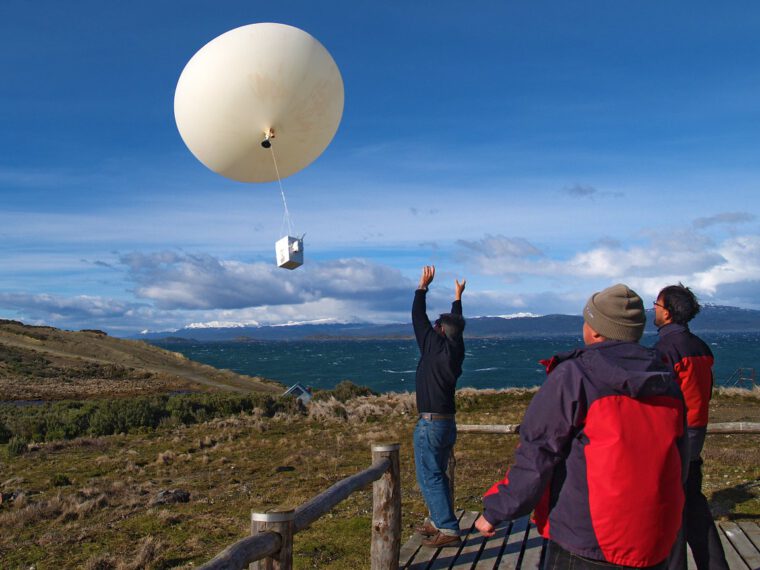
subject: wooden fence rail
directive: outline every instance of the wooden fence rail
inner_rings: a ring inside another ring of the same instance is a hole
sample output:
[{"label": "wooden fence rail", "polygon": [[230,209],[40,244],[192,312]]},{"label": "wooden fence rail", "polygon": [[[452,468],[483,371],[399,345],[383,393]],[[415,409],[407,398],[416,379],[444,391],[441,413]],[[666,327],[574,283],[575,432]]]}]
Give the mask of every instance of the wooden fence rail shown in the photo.
[{"label": "wooden fence rail", "polygon": [[290,570],[292,566],[292,553],[293,535],[306,528],[356,491],[373,483],[373,508],[371,554],[371,570],[397,570],[401,540],[401,505],[399,451],[399,443],[372,445],[372,465],[367,469],[340,481],[328,489],[297,508],[273,510],[263,513],[253,512],[251,516],[252,524],[251,535],[229,546],[200,568],[204,570],[242,570],[249,566],[257,570]]},{"label": "wooden fence rail", "polygon": [[[742,433],[751,434],[760,434],[760,423],[752,422],[728,422],[724,423],[711,423],[707,425],[707,434],[738,434]],[[503,434],[519,434],[519,424],[489,425],[461,424],[456,426],[459,433]]]},{"label": "wooden fence rail", "polygon": [[760,423],[752,422],[727,422],[725,423],[708,423],[707,428],[707,434],[760,434]]},{"label": "wooden fence rail", "polygon": [[[707,427],[707,434],[718,434],[722,435],[733,434],[760,434],[760,423],[752,422],[728,422],[724,423],[709,423]],[[519,434],[520,424],[458,424],[457,431],[461,433],[500,434]],[[449,485],[452,501],[454,496],[456,463],[455,455],[452,449],[447,468],[447,475],[449,479]]]}]

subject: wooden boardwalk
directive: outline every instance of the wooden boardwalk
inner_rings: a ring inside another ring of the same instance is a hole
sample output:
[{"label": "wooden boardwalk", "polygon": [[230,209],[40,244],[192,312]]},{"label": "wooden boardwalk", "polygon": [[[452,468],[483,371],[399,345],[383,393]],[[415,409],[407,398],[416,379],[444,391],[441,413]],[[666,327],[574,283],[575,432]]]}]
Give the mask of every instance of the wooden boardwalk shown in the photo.
[{"label": "wooden boardwalk", "polygon": [[[463,542],[462,546],[437,549],[421,546],[421,535],[415,534],[400,550],[399,569],[418,570],[450,569],[485,570],[539,569],[542,564],[546,541],[537,532],[535,526],[530,523],[526,517],[500,525],[495,536],[485,540],[473,526],[477,513],[459,511]],[[718,526],[729,566],[733,570],[760,570],[760,527],[755,522],[719,522]],[[689,570],[696,570],[694,563],[690,557]]]}]

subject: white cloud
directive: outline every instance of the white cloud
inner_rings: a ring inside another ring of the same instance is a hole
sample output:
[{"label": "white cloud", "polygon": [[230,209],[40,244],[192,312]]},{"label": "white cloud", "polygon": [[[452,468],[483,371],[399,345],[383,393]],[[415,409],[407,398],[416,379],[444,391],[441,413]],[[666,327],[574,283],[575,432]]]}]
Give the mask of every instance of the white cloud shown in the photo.
[{"label": "white cloud", "polygon": [[409,291],[411,284],[397,269],[360,259],[345,259],[312,263],[292,272],[277,268],[269,263],[246,263],[222,260],[207,254],[191,254],[172,252],[162,252],[152,254],[132,253],[121,256],[121,261],[128,269],[128,278],[136,283],[135,294],[139,297],[154,302],[158,308],[203,310],[214,309],[240,309],[250,307],[286,305],[299,305],[327,298],[362,303],[371,308],[386,306],[391,311],[397,304],[402,294]]},{"label": "white cloud", "polygon": [[[119,255],[104,269],[100,263],[77,263],[92,275],[126,280],[133,296],[119,299],[119,289],[111,286],[112,296],[14,293],[7,288],[0,295],[0,308],[10,312],[10,318],[68,328],[101,328],[119,333],[143,329],[160,330],[179,328],[190,323],[225,322],[253,322],[271,324],[329,319],[344,322],[407,322],[417,275],[407,276],[394,266],[356,257],[308,263],[294,272],[283,270],[268,262],[245,263],[202,253],[168,251],[151,253],[135,252]],[[648,232],[633,245],[623,246],[619,240],[603,239],[591,243],[586,250],[568,252],[564,256],[547,246],[541,249],[525,238],[486,234],[481,239],[457,240],[452,256],[460,263],[439,265],[439,274],[428,296],[429,313],[447,312],[453,291],[453,277],[468,276],[468,288],[465,294],[465,313],[471,316],[528,312],[540,314],[578,313],[589,294],[616,282],[626,282],[643,296],[653,298],[663,286],[681,281],[693,288],[704,301],[760,308],[760,236],[746,235],[715,241],[694,230],[674,230],[662,233]],[[441,245],[440,256],[446,256],[447,246]]]},{"label": "white cloud", "polygon": [[731,238],[722,243],[718,249],[725,262],[711,267],[706,270],[695,274],[696,281],[695,286],[709,293],[713,294],[717,292],[721,286],[732,285],[760,280],[760,236],[742,236]]},{"label": "white cloud", "polygon": [[[504,247],[500,256],[492,254],[499,248],[485,245],[493,242],[491,235],[478,242],[458,242],[465,254],[458,256],[484,274],[502,277],[507,283],[524,282],[531,278],[552,279],[561,283],[561,290],[567,292],[576,291],[581,295],[616,282],[624,282],[635,288],[640,294],[654,296],[665,285],[681,281],[709,297],[711,301],[720,302],[720,291],[727,291],[726,286],[732,285],[735,292],[738,284],[760,281],[760,236],[742,236],[730,238],[718,243],[703,235],[692,231],[681,230],[664,233],[651,232],[642,243],[625,247],[613,241],[599,241],[588,250],[575,253],[567,258],[550,258],[548,252],[542,256],[532,257],[528,248]],[[760,304],[760,290],[754,296],[754,302],[747,299],[747,291],[743,290],[744,304]],[[519,238],[511,238],[500,241],[509,245],[529,243]],[[518,310],[526,306],[513,302],[510,306]],[[545,312],[544,308],[538,307],[535,312]],[[531,286],[523,285],[524,289],[531,290]],[[541,287],[547,288],[545,281]]]}]

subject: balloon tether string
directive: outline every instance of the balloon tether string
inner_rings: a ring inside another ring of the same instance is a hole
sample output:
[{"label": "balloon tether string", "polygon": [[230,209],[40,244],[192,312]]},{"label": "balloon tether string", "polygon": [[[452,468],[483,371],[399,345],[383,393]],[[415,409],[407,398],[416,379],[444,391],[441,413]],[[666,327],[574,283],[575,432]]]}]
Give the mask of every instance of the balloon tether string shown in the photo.
[{"label": "balloon tether string", "polygon": [[288,208],[277,164],[274,152],[274,148],[270,147],[278,183],[284,207],[284,212],[283,225],[287,223],[288,234],[289,236],[293,234],[292,230],[291,219]]}]

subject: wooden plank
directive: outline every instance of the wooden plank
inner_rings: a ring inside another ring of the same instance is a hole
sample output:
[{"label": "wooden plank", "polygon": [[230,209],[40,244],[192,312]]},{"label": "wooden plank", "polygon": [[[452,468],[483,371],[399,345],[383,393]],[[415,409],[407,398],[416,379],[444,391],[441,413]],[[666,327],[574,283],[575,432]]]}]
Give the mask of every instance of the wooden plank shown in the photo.
[{"label": "wooden plank", "polygon": [[508,521],[497,526],[495,536],[485,539],[483,547],[476,564],[472,570],[494,570],[504,549],[505,543],[510,533],[512,526],[512,522]]},{"label": "wooden plank", "polygon": [[687,554],[687,570],[698,570],[696,564],[693,554],[690,547],[689,548],[687,544],[686,550]]},{"label": "wooden plank", "polygon": [[474,523],[480,514],[476,512],[466,512],[460,520],[460,531],[464,543],[457,556],[450,568],[459,570],[470,569],[472,565],[477,559],[484,542],[482,536],[474,527]]},{"label": "wooden plank", "polygon": [[412,562],[421,546],[422,536],[418,533],[415,532],[406,543],[402,545],[399,557],[399,569],[408,569],[411,562]]},{"label": "wooden plank", "polygon": [[[427,570],[436,559],[438,557],[439,553],[443,549],[425,546],[420,544],[420,546],[413,559],[409,560],[408,564],[404,568],[411,570]],[[460,520],[464,514],[464,510],[458,510],[456,513],[458,519]],[[445,549],[455,551],[458,549],[451,547]],[[420,537],[421,542],[422,537]]]},{"label": "wooden plank", "polygon": [[[401,552],[399,568],[419,570],[440,570],[447,568],[454,570],[494,570],[536,570],[542,564],[546,548],[546,540],[538,534],[536,527],[528,522],[528,517],[500,525],[494,537],[485,540],[473,525],[479,513],[458,511],[463,542],[460,548],[434,549],[420,546],[422,537],[415,533],[403,547]],[[719,535],[731,570],[760,570],[760,527],[754,522],[742,521],[717,523]],[[687,569],[692,570],[696,568],[691,550],[687,548]]]},{"label": "wooden plank", "polygon": [[719,524],[717,528],[720,539],[723,546],[728,567],[732,570],[749,570],[749,567],[744,562],[727,537]]},{"label": "wooden plank", "polygon": [[530,524],[523,549],[523,557],[520,564],[521,570],[540,570],[545,546],[545,540],[539,533],[535,525]]},{"label": "wooden plank", "polygon": [[746,521],[737,522],[748,538],[752,542],[756,549],[760,550],[760,528],[757,523]]},{"label": "wooden plank", "polygon": [[737,524],[733,522],[728,521],[719,523],[720,528],[722,529],[733,546],[744,561],[751,569],[760,568],[760,552]]},{"label": "wooden plank", "polygon": [[447,547],[440,550],[434,562],[429,566],[429,570],[438,570],[447,569],[456,564],[465,545],[475,519],[478,513],[472,512],[464,512],[459,521],[460,531],[460,535],[464,543],[458,547]]},{"label": "wooden plank", "polygon": [[506,541],[504,549],[498,566],[498,570],[516,570],[521,559],[524,540],[529,523],[529,518],[526,516],[511,522],[513,522],[512,527]]}]

